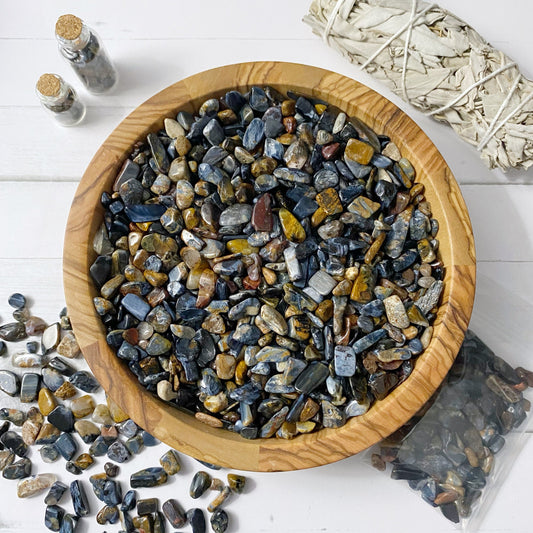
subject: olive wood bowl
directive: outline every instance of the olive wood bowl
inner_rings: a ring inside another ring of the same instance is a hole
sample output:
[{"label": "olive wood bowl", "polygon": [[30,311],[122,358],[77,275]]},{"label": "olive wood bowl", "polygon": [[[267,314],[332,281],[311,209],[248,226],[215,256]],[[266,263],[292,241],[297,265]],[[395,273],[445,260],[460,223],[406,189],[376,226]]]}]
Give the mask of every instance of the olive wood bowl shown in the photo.
[{"label": "olive wood bowl", "polygon": [[[121,406],[136,423],[170,446],[195,458],[226,467],[255,471],[283,471],[307,468],[334,462],[359,452],[386,437],[406,423],[427,401],[445,377],[459,350],[471,315],[475,288],[475,248],[469,216],[458,185],[444,159],[424,132],[404,113],[386,98],[356,81],[333,72],[305,65],[279,62],[253,62],[225,66],[196,74],[161,91],[134,110],[107,138],[90,163],[78,187],[70,211],[65,236],[63,266],[65,296],[73,328],[84,357],[107,394]],[[232,432],[207,426],[188,413],[165,403],[141,386],[135,376],[106,343],[105,329],[93,306],[92,299],[98,295],[89,274],[89,268],[96,257],[92,247],[93,236],[103,220],[103,209],[100,203],[101,192],[110,191],[118,171],[136,142],[145,140],[147,134],[162,129],[164,117],[175,116],[178,110],[195,111],[207,98],[218,97],[233,89],[245,91],[254,85],[269,85],[282,92],[292,89],[320,98],[365,122],[378,133],[388,135],[415,167],[418,181],[424,184],[426,197],[439,224],[440,255],[445,267],[445,286],[429,346],[417,360],[411,376],[382,400],[375,403],[365,415],[349,419],[343,427],[298,436],[292,440],[268,439],[247,440]]]}]

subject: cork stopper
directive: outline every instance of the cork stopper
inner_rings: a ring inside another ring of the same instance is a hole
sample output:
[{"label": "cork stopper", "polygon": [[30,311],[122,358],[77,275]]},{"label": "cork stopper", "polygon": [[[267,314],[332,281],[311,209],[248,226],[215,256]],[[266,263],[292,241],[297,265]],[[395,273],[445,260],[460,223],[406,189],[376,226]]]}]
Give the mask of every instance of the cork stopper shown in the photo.
[{"label": "cork stopper", "polygon": [[66,14],[59,17],[56,23],[55,30],[56,35],[66,40],[73,40],[77,39],[80,35],[82,30],[83,24],[82,20],[74,15],[70,14]]},{"label": "cork stopper", "polygon": [[36,86],[38,92],[44,96],[52,97],[57,96],[60,92],[60,78],[56,75],[47,73],[40,76]]}]

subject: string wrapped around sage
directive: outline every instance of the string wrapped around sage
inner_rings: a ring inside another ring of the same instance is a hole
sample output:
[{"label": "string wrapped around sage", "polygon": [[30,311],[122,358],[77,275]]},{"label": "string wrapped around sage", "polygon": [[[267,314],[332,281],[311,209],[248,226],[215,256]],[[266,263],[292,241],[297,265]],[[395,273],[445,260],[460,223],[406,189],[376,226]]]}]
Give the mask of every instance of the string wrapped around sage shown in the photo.
[{"label": "string wrapped around sage", "polygon": [[491,46],[471,26],[437,5],[414,0],[313,0],[308,14],[302,20],[311,26],[312,30],[351,61],[360,65],[405,100],[435,119],[449,124],[460,137],[477,148],[484,162],[491,168],[510,169],[528,169],[533,163],[533,83],[522,75],[518,66],[504,54]]}]

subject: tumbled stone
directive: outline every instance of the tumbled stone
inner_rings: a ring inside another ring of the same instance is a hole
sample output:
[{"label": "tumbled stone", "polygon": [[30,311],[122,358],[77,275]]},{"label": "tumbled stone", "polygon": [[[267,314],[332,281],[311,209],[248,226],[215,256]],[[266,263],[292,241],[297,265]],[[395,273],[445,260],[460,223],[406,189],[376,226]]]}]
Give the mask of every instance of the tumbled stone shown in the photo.
[{"label": "tumbled stone", "polygon": [[160,459],[160,463],[163,468],[168,475],[172,475],[176,474],[180,471],[181,467],[177,453],[173,450],[168,450]]},{"label": "tumbled stone", "polygon": [[409,327],[410,323],[409,319],[405,310],[403,303],[400,298],[396,295],[392,295],[391,297],[385,298],[383,302],[389,323],[394,326],[403,329]]},{"label": "tumbled stone", "polygon": [[169,499],[163,503],[162,508],[163,513],[167,519],[170,523],[172,527],[177,528],[182,528],[187,522],[186,514],[183,509],[177,501],[173,499]]},{"label": "tumbled stone", "polygon": [[245,487],[246,482],[246,478],[244,476],[235,474],[227,474],[228,484],[232,491],[239,494],[243,492]]},{"label": "tumbled stone", "polygon": [[15,396],[19,393],[20,389],[20,380],[18,376],[14,373],[8,370],[0,370],[0,390],[9,395],[10,396]]},{"label": "tumbled stone", "polygon": [[167,474],[163,468],[159,467],[152,467],[136,472],[130,476],[130,485],[132,488],[151,487],[161,485],[167,482]]},{"label": "tumbled stone", "polygon": [[0,339],[5,341],[14,342],[22,340],[27,337],[26,329],[24,324],[20,322],[14,322],[0,326]]},{"label": "tumbled stone", "polygon": [[87,498],[85,491],[81,482],[77,480],[70,483],[70,492],[74,511],[78,517],[87,516],[90,512],[89,504]]},{"label": "tumbled stone", "polygon": [[99,428],[92,422],[88,420],[79,420],[74,423],[74,428],[84,442],[88,444],[93,442],[100,434]]},{"label": "tumbled stone", "polygon": [[35,444],[41,445],[42,444],[52,444],[56,441],[60,434],[60,430],[54,426],[50,423],[44,423],[36,439]]},{"label": "tumbled stone", "polygon": [[54,481],[50,488],[50,489],[45,498],[43,502],[47,505],[57,505],[62,499],[64,494],[68,487],[60,481]]},{"label": "tumbled stone", "polygon": [[76,442],[72,436],[68,433],[62,433],[54,443],[54,446],[64,459],[68,461],[73,458],[78,449]]},{"label": "tumbled stone", "polygon": [[71,384],[85,392],[92,393],[97,391],[100,387],[99,383],[94,376],[87,371],[82,370],[74,373],[69,379]]},{"label": "tumbled stone", "polygon": [[17,496],[20,498],[30,497],[43,491],[50,487],[58,478],[53,474],[39,474],[22,480],[17,483]]},{"label": "tumbled stone", "polygon": [[69,331],[64,335],[56,349],[57,353],[65,357],[70,358],[76,358],[80,353],[80,349],[73,332]]},{"label": "tumbled stone", "polygon": [[124,463],[130,458],[130,454],[128,450],[122,441],[118,440],[112,443],[109,447],[107,451],[107,456],[112,460],[118,463]]},{"label": "tumbled stone", "polygon": [[306,233],[304,229],[298,220],[285,208],[281,208],[278,213],[283,231],[287,239],[293,242],[300,243],[304,241],[306,237]]},{"label": "tumbled stone", "polygon": [[70,432],[74,429],[74,417],[72,411],[63,405],[58,405],[48,416],[48,421],[58,429],[61,431]]},{"label": "tumbled stone", "polygon": [[95,403],[92,397],[88,395],[84,395],[72,400],[71,405],[71,409],[73,414],[75,418],[82,418],[89,415],[93,412],[95,407]]},{"label": "tumbled stone", "polygon": [[13,463],[15,456],[10,450],[1,450],[0,453],[0,471],[1,471],[7,466],[8,466]]},{"label": "tumbled stone", "polygon": [[25,457],[28,451],[28,446],[24,442],[20,435],[13,431],[7,431],[0,436],[0,444],[20,457]]},{"label": "tumbled stone", "polygon": [[227,529],[229,523],[229,519],[227,513],[222,509],[218,508],[212,513],[210,520],[211,526],[214,532],[215,533],[224,533]]}]

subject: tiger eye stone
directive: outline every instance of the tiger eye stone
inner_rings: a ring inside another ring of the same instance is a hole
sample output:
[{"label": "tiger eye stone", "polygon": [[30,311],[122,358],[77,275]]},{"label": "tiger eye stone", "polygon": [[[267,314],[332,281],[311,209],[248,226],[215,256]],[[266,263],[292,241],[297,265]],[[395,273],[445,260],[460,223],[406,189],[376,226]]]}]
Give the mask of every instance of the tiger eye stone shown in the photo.
[{"label": "tiger eye stone", "polygon": [[278,164],[276,160],[270,157],[264,157],[259,158],[252,163],[251,168],[252,175],[256,178],[263,174],[271,174],[277,166]]},{"label": "tiger eye stone", "polygon": [[227,250],[231,253],[235,253],[235,254],[239,253],[245,255],[250,255],[259,252],[259,248],[254,246],[250,245],[247,239],[234,239],[227,242],[226,245]]},{"label": "tiger eye stone", "polygon": [[42,387],[39,392],[38,399],[38,404],[40,412],[45,416],[48,416],[49,413],[52,412],[57,405],[55,398],[51,391],[47,387]]},{"label": "tiger eye stone", "polygon": [[306,233],[304,229],[298,220],[285,208],[281,208],[278,212],[283,232],[288,240],[294,242],[298,243],[302,243],[306,238]]},{"label": "tiger eye stone", "polygon": [[337,191],[333,188],[328,188],[318,194],[315,199],[321,208],[325,211],[327,215],[334,215],[342,212],[343,210]]},{"label": "tiger eye stone", "polygon": [[344,154],[345,158],[349,159],[358,163],[362,165],[368,165],[374,154],[374,149],[370,145],[365,142],[353,138],[348,140]]},{"label": "tiger eye stone", "polygon": [[369,303],[373,298],[373,291],[375,284],[375,280],[373,270],[369,265],[363,264],[360,268],[359,273],[353,284],[352,291],[350,297],[353,301],[360,303]]}]

